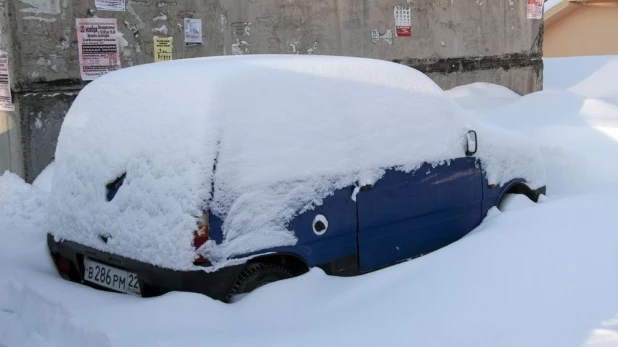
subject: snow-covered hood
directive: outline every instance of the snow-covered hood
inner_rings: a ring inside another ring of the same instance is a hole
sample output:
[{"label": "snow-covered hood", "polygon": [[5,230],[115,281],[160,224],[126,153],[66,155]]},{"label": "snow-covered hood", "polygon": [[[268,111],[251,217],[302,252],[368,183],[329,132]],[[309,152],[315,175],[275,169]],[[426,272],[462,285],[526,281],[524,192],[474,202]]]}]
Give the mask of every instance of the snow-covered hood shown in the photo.
[{"label": "snow-covered hood", "polygon": [[[479,153],[490,182],[500,184],[517,177],[526,178],[533,187],[543,185],[544,173],[538,151],[524,140],[504,130],[490,128],[472,120],[444,94],[442,90],[423,74],[406,66],[382,61],[347,57],[256,56],[204,58],[144,65],[120,70],[101,77],[84,88],[67,114],[58,143],[51,199],[51,230],[56,237],[68,239],[102,250],[173,269],[193,268],[192,232],[203,209],[208,209],[223,219],[224,243],[215,246],[222,261],[234,255],[275,246],[293,245],[297,241],[293,231],[285,226],[296,214],[312,208],[335,189],[353,185],[357,181],[375,181],[381,177],[384,168],[396,166],[409,172],[426,161],[437,163],[464,155],[464,135],[471,128],[479,133]],[[126,176],[123,186],[111,202],[106,199],[106,185],[125,172]],[[99,234],[110,235],[107,244],[100,241]]]}]

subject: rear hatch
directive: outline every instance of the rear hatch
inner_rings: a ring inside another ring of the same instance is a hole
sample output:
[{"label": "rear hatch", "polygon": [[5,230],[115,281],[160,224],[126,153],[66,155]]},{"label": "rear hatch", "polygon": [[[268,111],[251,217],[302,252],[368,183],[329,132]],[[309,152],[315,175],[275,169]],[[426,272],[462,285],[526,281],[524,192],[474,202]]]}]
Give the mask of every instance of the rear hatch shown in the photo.
[{"label": "rear hatch", "polygon": [[102,77],[84,88],[72,106],[63,123],[56,151],[56,169],[51,195],[50,232],[58,239],[66,239],[100,250],[156,265],[176,269],[190,268],[196,255],[193,245],[193,232],[209,198],[217,135],[212,127],[205,126],[208,122],[206,108],[208,91],[196,82],[170,97],[165,81],[171,78],[163,69],[158,75],[149,77],[138,67]]}]

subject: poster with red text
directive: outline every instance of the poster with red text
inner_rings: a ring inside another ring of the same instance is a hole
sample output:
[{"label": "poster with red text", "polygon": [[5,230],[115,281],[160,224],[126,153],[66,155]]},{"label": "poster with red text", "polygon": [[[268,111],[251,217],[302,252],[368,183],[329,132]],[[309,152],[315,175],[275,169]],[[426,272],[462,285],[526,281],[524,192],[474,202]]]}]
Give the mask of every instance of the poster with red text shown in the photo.
[{"label": "poster with red text", "polygon": [[396,34],[398,37],[407,36],[411,36],[412,32],[411,25],[411,11],[409,7],[408,8],[401,6],[395,6],[394,13],[396,29]]},{"label": "poster with red text", "polygon": [[527,14],[527,18],[530,19],[542,19],[543,9],[543,5],[544,1],[542,0],[528,0]]}]

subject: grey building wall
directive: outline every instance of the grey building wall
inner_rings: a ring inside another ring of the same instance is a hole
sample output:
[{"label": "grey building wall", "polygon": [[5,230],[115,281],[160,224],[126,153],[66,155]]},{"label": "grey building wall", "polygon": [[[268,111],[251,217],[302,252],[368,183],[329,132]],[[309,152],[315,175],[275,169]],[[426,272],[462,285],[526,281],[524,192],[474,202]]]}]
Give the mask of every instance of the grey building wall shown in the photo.
[{"label": "grey building wall", "polygon": [[[85,83],[80,80],[75,19],[93,17],[117,18],[119,26],[122,67],[153,62],[153,35],[170,36],[174,38],[173,59],[218,55],[276,53],[362,56],[399,62],[420,69],[445,89],[464,84],[479,81],[501,84],[521,94],[542,90],[542,20],[526,19],[527,0],[482,1],[478,0],[177,0],[127,0],[125,12],[97,11],[93,0],[0,0],[2,10],[1,39],[10,43],[16,110],[15,114],[0,116],[0,171],[10,167],[32,181],[52,158],[61,122],[71,102]],[[203,44],[189,47],[184,46],[183,26],[184,18],[202,18]],[[412,11],[412,37],[395,36],[394,9],[396,5],[410,7]],[[3,119],[18,125],[8,136],[2,136]],[[372,38],[372,30],[378,30],[380,39]],[[392,40],[388,40],[388,29],[392,34]]]}]

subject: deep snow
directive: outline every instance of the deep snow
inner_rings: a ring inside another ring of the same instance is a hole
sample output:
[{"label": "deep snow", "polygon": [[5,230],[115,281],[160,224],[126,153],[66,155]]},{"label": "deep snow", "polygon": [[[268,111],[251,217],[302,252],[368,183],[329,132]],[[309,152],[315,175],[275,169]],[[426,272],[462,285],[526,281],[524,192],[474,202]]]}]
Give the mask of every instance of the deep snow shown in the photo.
[{"label": "deep snow", "polygon": [[[612,81],[618,80],[618,57],[547,59],[545,74],[546,91],[520,98],[495,85],[477,84],[448,91],[454,100],[480,119],[517,130],[537,142],[548,165],[548,197],[533,205],[515,196],[502,206],[503,213],[494,208],[482,225],[465,238],[432,254],[366,275],[353,278],[328,277],[319,269],[297,278],[265,286],[230,306],[197,294],[171,293],[157,298],[143,299],[121,294],[103,292],[62,280],[57,276],[45,248],[44,229],[40,227],[40,198],[44,194],[7,173],[0,180],[0,346],[190,346],[215,345],[238,346],[376,346],[526,346],[559,347],[618,346],[618,276],[614,275],[618,257],[618,235],[615,231],[614,203],[618,195],[617,155],[618,93]],[[16,213],[8,204],[22,203],[27,213]]]},{"label": "deep snow", "polygon": [[519,97],[500,86],[479,83],[447,91],[461,106],[474,113],[478,119],[502,127],[518,130],[538,144],[542,153],[547,171],[548,192],[556,197],[570,194],[604,190],[607,185],[612,185],[618,182],[618,161],[610,158],[618,158],[618,85],[615,81],[618,75],[618,58],[601,56],[600,57],[562,58],[545,59],[545,82],[544,91],[523,97]]},{"label": "deep snow", "polygon": [[32,186],[44,191],[50,192],[52,186],[52,182],[55,170],[55,163],[53,160],[35,179],[32,184]]}]

